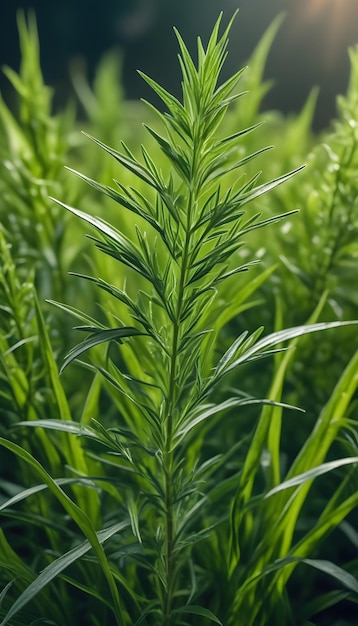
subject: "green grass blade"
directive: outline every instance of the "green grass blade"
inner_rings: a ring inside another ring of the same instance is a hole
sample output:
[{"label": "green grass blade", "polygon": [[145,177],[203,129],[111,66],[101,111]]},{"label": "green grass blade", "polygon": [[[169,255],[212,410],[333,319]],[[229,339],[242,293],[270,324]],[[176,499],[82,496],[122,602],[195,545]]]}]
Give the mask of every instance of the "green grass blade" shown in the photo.
[{"label": "green grass blade", "polygon": [[187,613],[203,617],[221,626],[223,626],[222,622],[209,610],[203,607],[198,606],[194,605],[185,605],[173,611],[173,613],[180,613],[178,614]]},{"label": "green grass blade", "polygon": [[0,438],[0,445],[6,448],[30,465],[48,487],[83,533],[91,545],[106,578],[112,595],[118,626],[124,626],[125,624],[122,612],[119,594],[104,551],[99,541],[96,533],[88,517],[69,497],[51,477],[37,460],[28,452],[16,444],[3,438]]},{"label": "green grass blade", "polygon": [[[4,626],[30,601],[48,584],[68,567],[74,563],[94,547],[89,541],[85,541],[80,545],[67,552],[44,568],[36,578],[17,599],[11,607],[7,614],[0,624],[0,626]],[[129,526],[129,521],[122,521],[97,533],[97,537],[98,545],[102,545],[106,541],[115,534],[117,534]]]},{"label": "green grass blade", "polygon": [[358,463],[358,457],[348,457],[341,459],[321,464],[301,474],[299,474],[290,479],[283,482],[278,485],[265,494],[265,498],[268,498],[275,494],[293,487],[303,485],[307,482],[332,471],[336,469],[344,466]]}]

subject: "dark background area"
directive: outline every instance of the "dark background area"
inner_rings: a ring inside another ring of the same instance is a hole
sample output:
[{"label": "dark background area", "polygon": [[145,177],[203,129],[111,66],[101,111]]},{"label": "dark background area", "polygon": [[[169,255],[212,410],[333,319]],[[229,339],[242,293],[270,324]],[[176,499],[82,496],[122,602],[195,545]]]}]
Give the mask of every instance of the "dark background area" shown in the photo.
[{"label": "dark background area", "polygon": [[[284,11],[286,15],[268,58],[266,77],[274,80],[274,86],[266,98],[265,108],[278,108],[284,112],[299,111],[313,86],[319,85],[320,91],[315,121],[316,128],[324,128],[335,113],[335,96],[346,90],[349,70],[348,47],[358,42],[358,0],[75,0],[5,0],[0,11],[0,65],[6,64],[17,70],[20,58],[16,21],[16,10],[20,7],[26,10],[33,6],[36,13],[40,38],[42,66],[46,82],[56,87],[58,93],[65,94],[69,84],[69,65],[75,59],[84,59],[90,76],[103,53],[116,46],[123,53],[123,80],[126,96],[131,99],[148,96],[148,89],[135,71],[139,68],[161,82],[169,90],[178,93],[179,71],[176,55],[177,45],[172,26],[176,25],[192,51],[198,34],[205,41],[220,11],[224,11],[225,25],[236,8],[241,9],[231,32],[229,56],[225,71],[227,75],[242,66],[275,16]],[[8,86],[5,77],[1,76],[0,87],[5,96]]]}]

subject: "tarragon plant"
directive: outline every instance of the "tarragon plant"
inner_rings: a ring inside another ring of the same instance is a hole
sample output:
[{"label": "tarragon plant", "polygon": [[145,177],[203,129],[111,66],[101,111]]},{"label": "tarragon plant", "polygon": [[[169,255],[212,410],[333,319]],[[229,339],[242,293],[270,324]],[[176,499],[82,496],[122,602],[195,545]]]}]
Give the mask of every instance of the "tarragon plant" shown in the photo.
[{"label": "tarragon plant", "polygon": [[[290,525],[288,491],[337,466],[323,466],[314,473],[305,475],[307,464],[297,462],[297,471],[290,483],[280,483],[278,442],[281,415],[263,411],[251,443],[240,438],[240,417],[245,406],[261,404],[282,411],[281,394],[284,367],[278,365],[277,380],[268,400],[246,396],[239,383],[242,366],[277,352],[285,342],[338,323],[309,325],[262,335],[262,327],[251,334],[244,332],[231,343],[223,328],[240,307],[243,275],[256,260],[243,261],[240,253],[247,233],[285,218],[280,214],[263,221],[254,206],[259,197],[292,177],[296,171],[267,182],[259,182],[259,173],[246,179],[243,168],[266,149],[242,156],[238,149],[241,137],[254,131],[257,124],[223,137],[219,127],[230,105],[243,95],[237,89],[242,70],[219,86],[218,80],[227,52],[230,23],[223,35],[219,34],[221,18],[216,23],[206,48],[198,38],[198,61],[196,67],[178,31],[182,77],[182,100],[177,99],[148,76],[141,75],[163,102],[166,112],[154,110],[159,120],[146,128],[168,162],[161,169],[144,146],[138,157],[123,143],[119,151],[89,137],[119,163],[118,180],[112,188],[78,173],[100,195],[111,198],[119,209],[118,228],[97,216],[57,202],[94,229],[93,241],[101,253],[112,259],[113,278],[76,274],[97,287],[102,299],[99,320],[72,306],[58,304],[80,320],[77,330],[87,336],[66,355],[62,368],[82,359],[90,350],[91,362],[81,363],[106,381],[115,410],[83,424],[67,419],[35,420],[28,424],[78,434],[91,460],[97,463],[98,475],[88,476],[78,471],[76,489],[96,488],[101,497],[105,526],[99,529],[82,504],[77,505],[58,480],[54,481],[28,451],[3,438],[1,444],[15,453],[39,475],[85,538],[84,543],[75,542],[71,550],[53,559],[12,605],[0,625],[4,625],[57,575],[110,610],[107,624],[172,626],[213,623],[262,624],[262,579],[271,574],[270,589],[278,607],[294,564],[307,552],[292,554],[286,561],[299,508]],[[278,500],[282,505],[280,533],[267,532],[268,544],[262,538],[254,545],[259,518],[255,519],[256,476],[261,468],[265,442],[275,458],[264,522]],[[228,415],[236,422],[236,438],[225,450],[215,447],[215,437]],[[86,568],[96,568],[98,587],[83,581]],[[133,228],[120,229],[123,212],[134,214]],[[225,175],[237,173],[235,185],[228,187]],[[213,572],[220,573],[221,580],[212,581]],[[314,464],[312,445],[309,469]],[[121,181],[121,172],[126,171],[125,183]],[[107,593],[101,592],[105,580]],[[238,304],[228,301],[227,294]]]}]

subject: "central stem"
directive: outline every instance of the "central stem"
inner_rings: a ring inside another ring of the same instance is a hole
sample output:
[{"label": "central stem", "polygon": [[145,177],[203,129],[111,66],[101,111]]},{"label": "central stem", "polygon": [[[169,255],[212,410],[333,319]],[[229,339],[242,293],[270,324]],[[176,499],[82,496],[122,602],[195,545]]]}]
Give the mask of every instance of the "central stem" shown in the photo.
[{"label": "central stem", "polygon": [[[174,514],[175,492],[174,482],[175,474],[175,463],[173,441],[175,422],[175,413],[177,397],[178,357],[181,338],[181,329],[183,306],[185,298],[185,288],[187,280],[191,239],[192,206],[196,196],[191,189],[188,198],[186,220],[185,238],[181,262],[179,283],[178,287],[175,319],[173,325],[172,346],[170,364],[167,407],[166,412],[166,423],[164,456],[163,460],[165,479],[165,555],[166,593],[164,607],[164,624],[168,626],[170,623],[175,583],[175,565],[174,560],[175,538],[175,523]],[[196,160],[193,156],[193,166]]]}]

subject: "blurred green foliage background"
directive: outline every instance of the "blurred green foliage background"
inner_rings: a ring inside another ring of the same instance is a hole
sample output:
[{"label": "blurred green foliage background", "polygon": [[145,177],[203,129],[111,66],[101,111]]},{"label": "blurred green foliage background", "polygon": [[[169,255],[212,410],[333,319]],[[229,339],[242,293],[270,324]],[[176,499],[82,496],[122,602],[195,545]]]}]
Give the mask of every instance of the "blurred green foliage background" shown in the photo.
[{"label": "blurred green foliage background", "polygon": [[[266,68],[266,77],[273,79],[274,84],[264,103],[267,108],[277,108],[285,112],[298,112],[312,87],[319,84],[320,90],[314,122],[316,128],[324,128],[335,114],[335,96],[345,91],[349,73],[349,63],[347,48],[358,41],[358,3],[354,0],[182,0],[178,2],[170,0],[59,0],[48,2],[41,0],[8,0],[2,4],[0,23],[0,65],[18,66],[19,53],[15,14],[18,8],[34,8],[36,12],[42,51],[41,62],[46,82],[57,87],[58,98],[64,98],[69,88],[68,71],[71,64],[85,64],[91,77],[103,53],[116,46],[123,52],[123,84],[128,98],[148,97],[149,91],[135,71],[139,68],[153,76],[172,92],[178,91],[179,67],[176,61],[176,44],[172,26],[176,25],[193,52],[197,34],[206,39],[213,23],[222,9],[228,17],[239,6],[241,18],[235,22],[231,36],[228,61],[225,71],[228,76],[246,61],[260,38],[277,13],[284,12],[286,16],[270,52]],[[5,80],[0,77],[0,90],[8,89]]]}]

